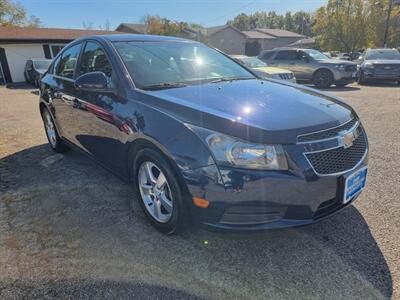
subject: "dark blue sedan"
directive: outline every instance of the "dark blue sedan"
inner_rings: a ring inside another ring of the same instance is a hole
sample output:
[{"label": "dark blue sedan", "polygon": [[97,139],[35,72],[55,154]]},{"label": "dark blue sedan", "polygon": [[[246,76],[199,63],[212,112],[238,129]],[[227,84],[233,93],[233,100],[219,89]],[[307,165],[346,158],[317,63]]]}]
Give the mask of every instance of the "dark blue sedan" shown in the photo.
[{"label": "dark blue sedan", "polygon": [[253,231],[310,224],[334,213],[349,205],[360,193],[366,182],[368,144],[366,134],[357,115],[352,108],[337,99],[308,88],[293,84],[262,79],[224,54],[197,42],[177,38],[141,35],[111,35],[80,38],[67,46],[58,55],[42,78],[40,86],[40,109],[50,146],[59,153],[72,147],[84,153],[132,184],[135,191],[131,201],[138,201],[152,224],[161,232],[172,233],[184,226],[188,220],[213,228],[240,231]]}]

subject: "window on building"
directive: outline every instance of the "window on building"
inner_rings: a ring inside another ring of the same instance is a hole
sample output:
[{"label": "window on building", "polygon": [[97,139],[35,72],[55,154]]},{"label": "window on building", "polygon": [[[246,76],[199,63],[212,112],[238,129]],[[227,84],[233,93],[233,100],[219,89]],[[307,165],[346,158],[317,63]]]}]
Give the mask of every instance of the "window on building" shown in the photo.
[{"label": "window on building", "polygon": [[62,50],[63,46],[59,45],[52,45],[51,48],[52,52],[52,56],[53,58],[57,56],[58,53]]}]

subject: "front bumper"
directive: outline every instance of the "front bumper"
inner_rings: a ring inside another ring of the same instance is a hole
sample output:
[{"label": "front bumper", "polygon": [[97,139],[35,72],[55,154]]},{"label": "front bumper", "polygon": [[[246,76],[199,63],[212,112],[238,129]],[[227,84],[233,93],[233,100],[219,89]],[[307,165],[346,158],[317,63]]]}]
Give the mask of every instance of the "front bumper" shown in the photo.
[{"label": "front bumper", "polygon": [[363,70],[363,74],[364,74],[366,80],[368,80],[373,81],[371,80],[380,81],[400,81],[400,72],[393,73],[389,72],[380,72],[373,70]]},{"label": "front bumper", "polygon": [[346,71],[335,70],[333,71],[334,77],[334,83],[337,84],[349,84],[355,82],[357,77],[357,70],[355,69],[356,70]]},{"label": "front bumper", "polygon": [[243,232],[280,228],[300,226],[314,223],[337,212],[346,207],[355,200],[356,196],[350,202],[343,204],[345,180],[349,175],[366,166],[368,161],[367,148],[365,154],[355,167],[348,171],[339,174],[326,176],[317,174],[303,153],[300,145],[295,145],[285,148],[288,154],[290,167],[288,171],[271,171],[247,170],[210,165],[199,169],[184,171],[184,177],[191,195],[208,200],[210,204],[208,208],[201,208],[191,205],[192,218],[196,222],[213,229]]}]

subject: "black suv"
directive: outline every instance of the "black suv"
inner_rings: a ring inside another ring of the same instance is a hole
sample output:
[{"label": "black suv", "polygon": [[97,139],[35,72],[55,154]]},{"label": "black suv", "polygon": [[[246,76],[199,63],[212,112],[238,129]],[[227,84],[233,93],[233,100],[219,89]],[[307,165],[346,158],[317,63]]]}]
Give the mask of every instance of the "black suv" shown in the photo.
[{"label": "black suv", "polygon": [[389,82],[392,81],[397,81],[400,85],[400,52],[395,49],[367,49],[360,58],[359,76],[358,79],[359,84],[364,84],[368,82],[385,81]]}]

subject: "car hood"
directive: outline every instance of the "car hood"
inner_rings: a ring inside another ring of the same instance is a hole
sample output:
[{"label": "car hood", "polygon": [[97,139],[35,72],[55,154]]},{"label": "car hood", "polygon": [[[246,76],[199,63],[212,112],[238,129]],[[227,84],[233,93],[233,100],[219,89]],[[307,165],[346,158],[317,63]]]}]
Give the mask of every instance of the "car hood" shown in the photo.
[{"label": "car hood", "polygon": [[327,59],[325,60],[318,60],[317,62],[321,63],[330,64],[338,64],[351,65],[355,65],[355,63],[350,61],[338,59]]},{"label": "car hood", "polygon": [[374,64],[391,64],[396,65],[400,64],[400,60],[366,60],[363,62],[366,62]]},{"label": "car hood", "polygon": [[143,95],[143,102],[156,107],[173,115],[181,121],[255,142],[284,143],[296,143],[297,135],[337,126],[349,120],[352,116],[353,112],[351,108],[335,98],[319,93],[312,89],[293,84],[279,84],[274,81],[254,79],[183,87],[158,91],[145,91]]},{"label": "car hood", "polygon": [[253,70],[258,71],[264,72],[270,74],[284,74],[291,73],[293,72],[284,69],[273,67],[255,67],[257,68],[253,68]]}]

